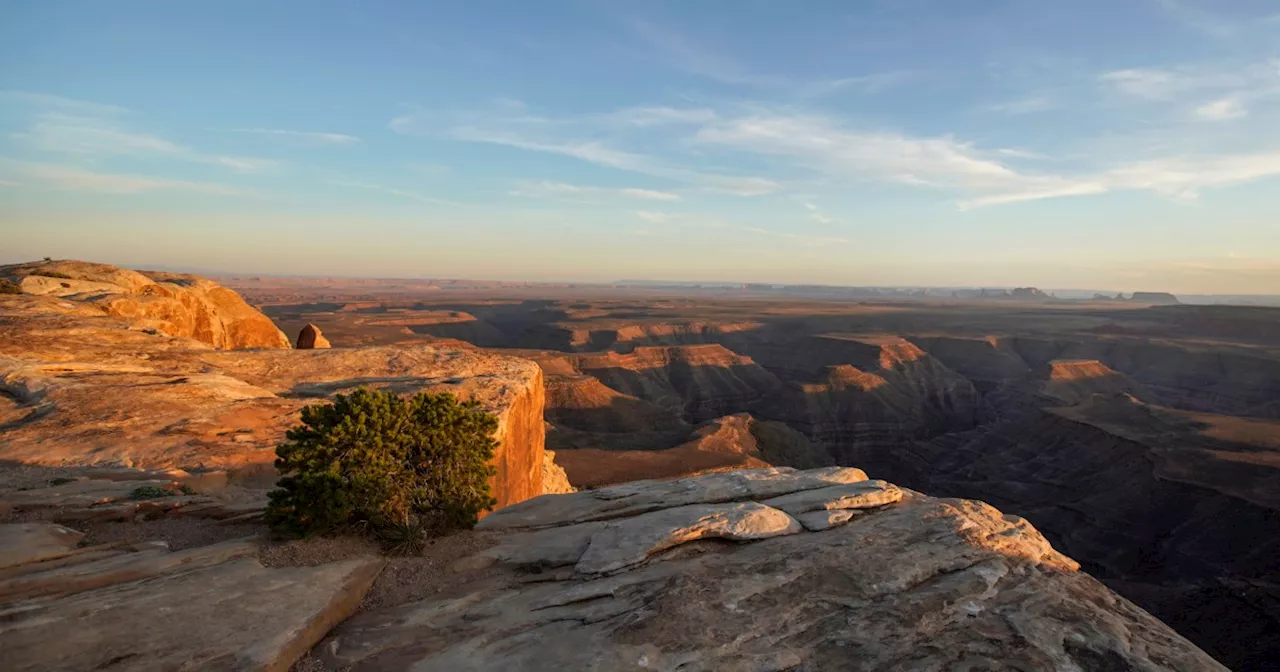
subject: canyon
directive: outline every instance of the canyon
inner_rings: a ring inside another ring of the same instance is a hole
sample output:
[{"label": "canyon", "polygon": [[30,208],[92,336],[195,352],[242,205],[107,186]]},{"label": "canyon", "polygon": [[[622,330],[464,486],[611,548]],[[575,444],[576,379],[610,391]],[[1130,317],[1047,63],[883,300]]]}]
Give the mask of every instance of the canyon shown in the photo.
[{"label": "canyon", "polygon": [[[0,268],[25,293],[0,296],[0,467],[0,645],[21,653],[19,669],[140,669],[141,660],[191,660],[262,669],[620,669],[808,669],[1020,665],[1028,669],[1264,670],[1280,648],[1280,310],[1099,302],[775,300],[724,295],[692,297],[603,287],[473,286],[365,281],[213,280],[50,260]],[[477,401],[500,418],[493,490],[500,504],[472,531],[441,539],[420,558],[385,559],[366,546],[333,540],[279,544],[264,537],[260,516],[274,475],[273,450],[302,407],[360,386],[451,392]],[[149,606],[158,603],[221,634],[177,645]],[[61,650],[47,647],[52,627],[89,614],[98,620]],[[270,616],[247,617],[257,590],[274,596]],[[139,487],[168,493],[138,500]]]},{"label": "canyon", "polygon": [[[237,287],[285,329],[313,321],[341,343],[459,342],[532,359],[542,368],[548,389],[547,441],[577,487],[597,487],[638,478],[672,477],[767,464],[810,468],[825,463],[852,466],[923,493],[980,500],[1028,519],[1058,548],[1110,587],[1161,618],[1235,670],[1265,669],[1280,651],[1280,403],[1280,309],[1175,305],[1164,295],[1118,301],[849,301],[742,297],[729,290],[692,297],[618,289],[514,287],[423,291],[329,284],[322,301],[308,302],[295,284],[287,294],[264,279]],[[760,440],[762,427],[779,428],[789,436]],[[740,425],[736,440],[708,441]]]}]

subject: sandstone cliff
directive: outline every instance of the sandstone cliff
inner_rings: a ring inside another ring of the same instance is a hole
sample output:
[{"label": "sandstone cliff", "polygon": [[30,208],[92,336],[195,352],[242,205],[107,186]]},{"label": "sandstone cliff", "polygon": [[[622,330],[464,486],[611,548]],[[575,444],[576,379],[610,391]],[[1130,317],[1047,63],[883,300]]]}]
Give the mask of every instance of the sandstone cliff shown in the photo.
[{"label": "sandstone cliff", "polygon": [[[98,465],[147,469],[226,470],[270,470],[275,448],[304,405],[365,384],[409,393],[421,389],[451,392],[477,401],[499,417],[494,493],[501,507],[542,493],[544,392],[540,368],[530,361],[463,348],[424,346],[288,350],[284,349],[216,350],[204,342],[139,328],[139,322],[105,314],[97,300],[42,295],[4,295],[0,302],[0,418],[0,460],[47,465]],[[150,279],[117,269],[110,278],[150,288]],[[111,295],[124,302],[132,295]]]},{"label": "sandstone cliff", "polygon": [[289,348],[289,340],[268,318],[246,303],[233,291],[197,276],[156,272],[141,273],[108,265],[77,261],[45,261],[0,267],[0,276],[16,282],[26,293],[59,297],[96,307],[107,315],[128,319],[138,329],[151,329],[169,336],[192,338],[222,349],[262,348]]}]

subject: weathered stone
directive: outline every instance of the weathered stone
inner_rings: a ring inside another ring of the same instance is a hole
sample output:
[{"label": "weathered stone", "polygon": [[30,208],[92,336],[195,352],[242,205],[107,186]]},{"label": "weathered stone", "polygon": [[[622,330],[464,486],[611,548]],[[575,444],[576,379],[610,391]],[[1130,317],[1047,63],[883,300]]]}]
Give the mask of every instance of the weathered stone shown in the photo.
[{"label": "weathered stone", "polygon": [[309,323],[301,329],[296,340],[295,349],[323,349],[330,348],[331,344],[326,337],[324,337],[319,327]]},{"label": "weathered stone", "polygon": [[667,481],[637,481],[604,488],[565,495],[550,495],[536,498],[496,512],[480,522],[479,529],[505,529],[558,525],[631,516],[660,509],[691,504],[728,502],[749,499],[763,499],[799,491],[867,480],[865,473],[855,468],[837,467],[800,471],[785,467],[725,472]]},{"label": "weathered stone", "polygon": [[356,608],[381,569],[383,560],[365,557],[311,567],[265,568],[254,558],[243,558],[189,571],[164,573],[149,580],[122,583],[57,599],[34,601],[0,613],[0,650],[4,651],[4,669],[14,672],[53,670],[263,670],[285,672],[302,654]]},{"label": "weathered stone", "polygon": [[819,531],[829,529],[848,522],[858,513],[851,509],[834,509],[813,511],[794,515],[796,519],[809,531]]},{"label": "weathered stone", "polygon": [[608,523],[602,522],[591,522],[574,525],[547,528],[529,532],[514,533],[504,539],[501,543],[484,551],[482,555],[501,562],[538,567],[550,568],[575,565],[586,551],[594,535]]},{"label": "weathered stone", "polygon": [[[0,268],[0,274],[27,275],[39,270],[64,273],[82,281],[92,276],[120,287],[110,306],[138,303],[139,310],[111,310],[79,293],[62,297],[29,294],[0,296],[0,391],[0,460],[49,466],[171,470],[178,482],[206,473],[259,474],[273,469],[274,452],[303,407],[364,385],[404,393],[449,391],[498,416],[491,488],[499,507],[542,494],[545,396],[540,368],[528,360],[455,346],[364,347],[300,350],[239,339],[240,332],[225,323],[177,328],[186,314],[162,316],[152,310],[165,292],[201,291],[216,299],[224,293],[251,311],[232,291],[201,289],[206,281],[160,274],[145,275],[113,267],[77,262],[57,262],[57,267],[32,264]],[[47,500],[41,506],[83,506],[121,500],[142,481],[131,485],[110,485],[104,497],[81,502]],[[226,488],[225,474],[212,482],[213,489]],[[252,346],[257,349],[215,350],[210,343],[222,348]],[[170,320],[173,329],[152,322]],[[49,497],[47,492],[22,497]]]},{"label": "weathered stone", "polygon": [[88,507],[123,501],[130,501],[135,490],[139,488],[156,488],[178,493],[180,484],[171,480],[144,480],[138,481],[95,479],[79,479],[70,482],[43,488],[15,491],[4,494],[4,498],[17,510],[28,510],[48,508],[67,508]]},{"label": "weathered stone", "polygon": [[7,581],[19,577],[36,574],[59,568],[82,564],[127,554],[150,550],[168,550],[168,542],[156,540],[134,543],[123,541],[78,548],[66,555],[51,559],[0,569],[0,581]]},{"label": "weathered stone", "polygon": [[47,523],[12,523],[0,525],[0,569],[62,556],[72,553],[84,534],[75,530],[59,525]]},{"label": "weathered stone", "polygon": [[[560,574],[533,581],[482,581],[423,600],[358,615],[337,628],[314,653],[329,668],[477,671],[500,670],[886,670],[907,669],[1140,670],[1221,671],[1225,669],[1170,629],[1082,572],[1024,521],[977,502],[913,496],[893,505],[863,512],[851,522],[822,533],[788,534],[712,552],[662,554],[612,574]],[[570,539],[576,524],[522,535],[522,539]],[[671,511],[606,523],[593,533],[592,549],[606,530]],[[629,542],[620,534],[600,549]],[[826,516],[852,510],[821,511]]]},{"label": "weathered stone", "polygon": [[797,515],[812,511],[847,509],[866,509],[893,503],[902,499],[903,493],[898,487],[879,480],[874,480],[803,491],[761,501],[765,505],[780,509],[792,515]]},{"label": "weathered stone", "polygon": [[548,450],[544,450],[542,474],[543,486],[543,494],[565,494],[577,492],[576,488],[571,485],[565,472],[555,461],[555,452]]},{"label": "weathered stone", "polygon": [[[25,293],[54,296],[92,306],[108,315],[129,319],[137,325],[170,336],[192,338],[222,349],[263,348],[289,348],[289,341],[266,316],[246,303],[237,293],[206,279],[191,275],[156,272],[141,273],[104,264],[68,260],[28,263],[0,267],[0,277],[18,278]],[[69,277],[48,277],[46,273]]]},{"label": "weathered stone", "polygon": [[755,540],[796,533],[802,530],[800,524],[782,511],[753,502],[690,505],[653,512],[608,523],[591,537],[590,543],[574,569],[582,574],[600,574],[619,570],[642,562],[651,555],[686,542],[707,538],[718,538],[739,541]]},{"label": "weathered stone", "polygon": [[236,540],[171,553],[165,548],[151,549],[53,569],[0,581],[0,602],[36,597],[54,597],[76,593],[123,582],[139,580],[179,569],[187,570],[215,565],[231,559],[257,554],[259,544],[253,540]]}]

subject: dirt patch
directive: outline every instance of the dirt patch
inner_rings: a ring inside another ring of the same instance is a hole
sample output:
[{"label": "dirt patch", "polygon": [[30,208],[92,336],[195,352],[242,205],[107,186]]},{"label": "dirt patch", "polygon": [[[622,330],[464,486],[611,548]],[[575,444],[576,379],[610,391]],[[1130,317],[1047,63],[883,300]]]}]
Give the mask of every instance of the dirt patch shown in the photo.
[{"label": "dirt patch", "polygon": [[429,541],[421,556],[397,557],[390,560],[359,608],[360,612],[386,608],[421,599],[507,571],[491,567],[468,571],[455,571],[452,566],[458,561],[473,555],[495,544],[501,535],[494,532],[464,531]]},{"label": "dirt patch", "polygon": [[131,522],[108,522],[85,525],[67,524],[87,533],[81,544],[87,546],[116,542],[127,542],[132,543],[161,540],[168,543],[170,550],[174,551],[248,537],[265,537],[267,531],[265,526],[257,522],[225,524],[210,518],[177,517],[152,520],[143,520]]},{"label": "dirt patch", "polygon": [[273,541],[264,545],[259,554],[259,560],[267,567],[314,566],[361,556],[379,554],[379,547],[375,542],[361,537],[353,536],[341,536],[337,537],[318,537],[281,541]]}]

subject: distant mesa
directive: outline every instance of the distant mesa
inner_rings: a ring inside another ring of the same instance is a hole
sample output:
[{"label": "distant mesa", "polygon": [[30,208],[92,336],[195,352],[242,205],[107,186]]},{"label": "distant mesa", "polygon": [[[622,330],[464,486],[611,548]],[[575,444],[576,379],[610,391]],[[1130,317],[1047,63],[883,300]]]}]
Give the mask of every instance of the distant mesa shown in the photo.
[{"label": "distant mesa", "polygon": [[296,349],[326,349],[331,348],[331,344],[316,325],[309,323],[301,329],[296,341]]},{"label": "distant mesa", "polygon": [[1137,303],[1143,303],[1159,305],[1179,305],[1181,302],[1173,294],[1165,292],[1135,292],[1129,301]]}]

